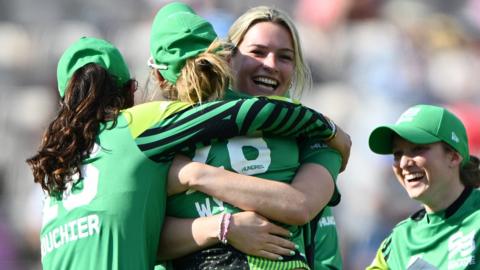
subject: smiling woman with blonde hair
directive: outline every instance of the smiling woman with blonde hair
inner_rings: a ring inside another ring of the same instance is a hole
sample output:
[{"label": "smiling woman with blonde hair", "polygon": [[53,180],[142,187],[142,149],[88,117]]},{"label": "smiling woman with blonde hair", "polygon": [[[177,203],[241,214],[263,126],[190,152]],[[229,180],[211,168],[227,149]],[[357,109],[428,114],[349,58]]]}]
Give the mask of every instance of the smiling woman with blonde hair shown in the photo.
[{"label": "smiling woman with blonde hair", "polygon": [[[200,149],[190,155],[196,162],[185,161],[183,165],[175,164],[171,167],[180,171],[172,175],[181,183],[169,182],[169,189],[176,186],[179,193],[169,197],[167,205],[167,220],[160,245],[162,249],[169,247],[168,251],[160,255],[161,259],[174,259],[173,266],[177,269],[194,269],[239,267],[243,269],[310,269],[306,257],[303,225],[311,220],[327,205],[336,205],[341,199],[334,180],[348,159],[350,141],[347,135],[340,130],[338,138],[345,143],[344,157],[333,149],[327,147],[326,140],[298,141],[275,137],[263,136],[255,138],[236,138],[216,143],[211,147]],[[253,96],[281,96],[275,98],[282,99],[289,95],[291,88],[298,90],[297,95],[311,81],[308,69],[304,63],[296,31],[287,15],[281,11],[266,7],[256,7],[249,10],[234,23],[229,33],[234,49],[228,60],[232,69],[232,90],[228,89],[224,98],[228,100],[239,100]],[[222,229],[224,224],[238,224],[237,216],[250,214],[239,210],[253,211],[251,220],[258,220],[242,235],[237,226],[234,230]],[[283,224],[273,229],[264,217]],[[332,242],[333,249],[336,257],[338,244]],[[200,162],[226,169],[213,168]],[[296,250],[290,240],[296,245]],[[253,233],[258,229],[258,234]]]},{"label": "smiling woman with blonde hair", "polygon": [[[237,19],[230,28],[228,34],[228,41],[232,43],[235,47],[233,54],[234,55],[238,52],[238,48],[244,40],[245,36],[254,25],[263,22],[267,22],[282,26],[287,32],[291,41],[291,56],[290,56],[293,66],[291,80],[286,84],[290,97],[298,99],[301,97],[302,92],[306,89],[310,89],[312,85],[311,71],[305,61],[302,50],[298,31],[290,17],[283,11],[267,6],[259,6],[250,9]],[[250,93],[248,89],[239,85],[237,89],[252,95],[258,95],[258,93]],[[239,74],[234,74],[234,78],[240,78]],[[285,90],[281,95],[286,94]],[[235,67],[233,67],[235,73]]]}]

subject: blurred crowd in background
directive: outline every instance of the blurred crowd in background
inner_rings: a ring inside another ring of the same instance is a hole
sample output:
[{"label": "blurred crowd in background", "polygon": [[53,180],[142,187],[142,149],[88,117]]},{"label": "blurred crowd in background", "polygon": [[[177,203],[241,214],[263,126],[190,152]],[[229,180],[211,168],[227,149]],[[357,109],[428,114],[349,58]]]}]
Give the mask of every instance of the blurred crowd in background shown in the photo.
[{"label": "blurred crowd in background", "polygon": [[[314,88],[303,94],[301,102],[328,115],[350,134],[353,142],[351,157],[347,170],[339,176],[338,183],[343,199],[334,211],[340,236],[345,269],[363,269],[371,261],[380,242],[397,222],[414,212],[419,206],[412,202],[396,182],[391,171],[391,157],[375,155],[368,149],[368,135],[375,126],[395,121],[401,112],[412,104],[421,103],[445,105],[458,115],[466,124],[472,154],[480,155],[480,0],[272,0],[217,0],[188,0],[194,9],[212,22],[220,36],[224,36],[232,22],[251,6],[270,5],[287,11],[294,20],[300,32],[302,45],[313,74]],[[35,184],[25,160],[33,154],[40,141],[41,135],[57,108],[56,65],[60,55],[66,47],[81,36],[94,36],[104,38],[119,46],[142,88],[148,75],[149,39],[150,25],[157,10],[168,1],[158,0],[14,0],[0,0],[0,143],[0,269],[40,269],[39,232],[41,224],[42,193],[39,185]]]}]

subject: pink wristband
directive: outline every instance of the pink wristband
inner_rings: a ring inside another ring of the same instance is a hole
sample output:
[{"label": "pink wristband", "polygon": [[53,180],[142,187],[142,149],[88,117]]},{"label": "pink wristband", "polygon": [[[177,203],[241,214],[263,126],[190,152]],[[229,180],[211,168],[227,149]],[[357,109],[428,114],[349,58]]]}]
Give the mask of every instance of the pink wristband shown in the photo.
[{"label": "pink wristband", "polygon": [[232,217],[231,213],[224,213],[221,218],[220,225],[219,233],[218,238],[222,244],[227,244],[227,237],[229,226],[231,221],[231,217]]}]

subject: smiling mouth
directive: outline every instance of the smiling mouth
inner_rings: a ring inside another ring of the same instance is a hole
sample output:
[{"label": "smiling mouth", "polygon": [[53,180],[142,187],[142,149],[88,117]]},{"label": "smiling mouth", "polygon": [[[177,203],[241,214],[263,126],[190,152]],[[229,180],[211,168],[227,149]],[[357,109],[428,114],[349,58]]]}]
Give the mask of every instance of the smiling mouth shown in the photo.
[{"label": "smiling mouth", "polygon": [[412,174],[408,174],[404,176],[404,178],[406,181],[410,183],[419,181],[423,179],[424,175],[424,173],[410,173]]},{"label": "smiling mouth", "polygon": [[258,86],[269,89],[269,90],[274,91],[276,90],[279,84],[279,82],[273,79],[266,77],[262,77],[261,76],[253,78],[253,82]]}]

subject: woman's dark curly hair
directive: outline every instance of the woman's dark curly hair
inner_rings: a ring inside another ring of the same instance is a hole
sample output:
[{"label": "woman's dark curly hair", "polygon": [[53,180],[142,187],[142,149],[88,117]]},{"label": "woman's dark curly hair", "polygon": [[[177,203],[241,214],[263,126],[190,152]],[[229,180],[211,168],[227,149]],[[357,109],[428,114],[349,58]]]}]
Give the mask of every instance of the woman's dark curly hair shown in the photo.
[{"label": "woman's dark curly hair", "polygon": [[39,183],[45,191],[50,194],[65,191],[66,184],[72,181],[72,175],[81,174],[80,169],[83,160],[88,157],[93,147],[102,123],[113,121],[105,128],[112,129],[117,125],[117,117],[122,109],[133,106],[133,92],[137,82],[132,79],[119,89],[116,85],[114,77],[105,69],[99,65],[92,63],[84,66],[75,72],[69,82],[64,99],[60,102],[60,106],[57,116],[50,124],[44,134],[37,154],[26,160],[33,172],[34,182]]}]

